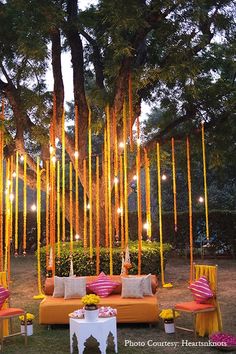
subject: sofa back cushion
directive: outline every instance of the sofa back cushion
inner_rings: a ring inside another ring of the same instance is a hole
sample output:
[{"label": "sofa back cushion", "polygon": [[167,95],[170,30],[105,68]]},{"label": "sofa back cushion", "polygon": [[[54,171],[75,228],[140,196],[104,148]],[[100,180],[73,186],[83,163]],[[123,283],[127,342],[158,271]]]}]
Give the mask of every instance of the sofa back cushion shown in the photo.
[{"label": "sofa back cushion", "polygon": [[[54,277],[50,277],[52,278],[46,278],[44,286],[44,291],[45,295],[49,296],[53,294],[54,288]],[[119,284],[112,292],[112,294],[121,294],[122,289],[121,276],[119,275],[109,275],[109,279],[112,281],[120,283]],[[151,281],[152,291],[154,295],[156,293],[158,282],[157,284],[157,279],[156,275],[151,275]],[[87,285],[88,283],[96,280],[98,276],[86,276],[86,281]],[[89,293],[89,291],[86,292]]]}]

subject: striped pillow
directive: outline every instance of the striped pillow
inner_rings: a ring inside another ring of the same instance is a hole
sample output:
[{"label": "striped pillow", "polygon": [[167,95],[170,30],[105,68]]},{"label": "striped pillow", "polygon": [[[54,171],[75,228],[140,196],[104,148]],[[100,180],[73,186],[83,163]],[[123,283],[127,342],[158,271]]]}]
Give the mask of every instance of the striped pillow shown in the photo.
[{"label": "striped pillow", "polygon": [[9,296],[10,294],[9,290],[1,286],[0,287],[0,309],[1,309],[5,301]]},{"label": "striped pillow", "polygon": [[206,277],[204,276],[203,276],[189,286],[189,288],[191,291],[193,295],[195,301],[199,303],[203,303],[208,301],[209,299],[213,297],[213,294],[210,288],[209,283]]},{"label": "striped pillow", "polygon": [[92,282],[87,284],[87,288],[91,291],[93,291],[93,292],[101,297],[106,297],[120,284],[117,282],[111,281],[110,279],[105,273],[101,272],[96,280]]}]

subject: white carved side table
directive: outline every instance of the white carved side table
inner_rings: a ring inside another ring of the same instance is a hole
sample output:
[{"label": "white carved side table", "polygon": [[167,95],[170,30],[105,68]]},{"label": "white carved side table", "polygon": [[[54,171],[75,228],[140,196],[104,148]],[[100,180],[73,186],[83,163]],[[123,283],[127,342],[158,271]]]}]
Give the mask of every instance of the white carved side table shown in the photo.
[{"label": "white carved side table", "polygon": [[107,342],[108,336],[111,331],[112,336],[113,334],[115,347],[115,352],[118,353],[117,338],[117,334],[116,317],[103,318],[99,318],[98,320],[93,322],[89,322],[84,319],[78,319],[70,317],[70,354],[73,350],[73,335],[75,334],[77,338],[78,346],[78,354],[82,354],[85,348],[85,343],[88,338],[92,336],[98,341],[101,354],[106,354]]}]

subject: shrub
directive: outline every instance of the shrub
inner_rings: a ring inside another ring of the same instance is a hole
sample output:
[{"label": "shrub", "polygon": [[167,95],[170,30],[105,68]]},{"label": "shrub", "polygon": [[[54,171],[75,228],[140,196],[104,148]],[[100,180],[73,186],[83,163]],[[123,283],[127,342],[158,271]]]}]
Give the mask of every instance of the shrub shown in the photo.
[{"label": "shrub", "polygon": [[[81,242],[74,242],[73,262],[74,274],[82,276],[87,275],[96,275],[96,252],[94,250],[92,259],[89,255],[89,249],[86,253]],[[155,274],[160,274],[160,245],[156,242],[149,243],[144,240],[142,250],[142,264],[141,268],[144,275],[150,273]],[[61,256],[56,258],[56,275],[61,276],[68,276],[70,269],[70,247],[68,242],[61,249]],[[133,266],[128,273],[132,274],[137,274],[138,262],[138,241],[132,241],[129,245],[130,258]],[[108,274],[110,273],[110,263],[109,250],[102,247],[100,250],[100,270]],[[120,247],[113,247],[113,274],[120,274],[121,270],[122,256],[122,252]],[[41,268],[44,275],[46,275],[46,247],[41,247]],[[169,244],[163,244],[164,262],[164,266],[166,263],[166,257],[171,248]]]}]

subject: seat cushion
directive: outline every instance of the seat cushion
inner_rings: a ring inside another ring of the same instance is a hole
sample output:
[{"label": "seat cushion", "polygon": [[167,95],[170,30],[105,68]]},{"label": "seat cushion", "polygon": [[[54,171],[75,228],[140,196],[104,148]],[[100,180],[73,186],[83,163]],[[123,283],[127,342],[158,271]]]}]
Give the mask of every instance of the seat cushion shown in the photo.
[{"label": "seat cushion", "polygon": [[6,308],[8,309],[0,310],[0,317],[9,316],[20,315],[24,314],[25,311],[23,309],[19,308]]},{"label": "seat cushion", "polygon": [[209,309],[209,310],[212,309],[212,311],[215,307],[215,306],[211,304],[206,304],[198,303],[195,301],[191,301],[193,302],[185,302],[176,304],[175,307],[176,310],[189,311],[189,312],[196,311],[203,311]]}]

